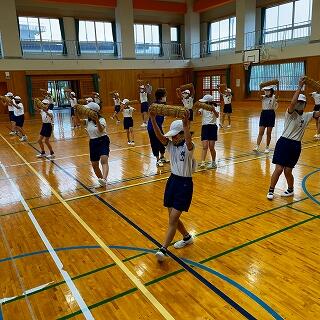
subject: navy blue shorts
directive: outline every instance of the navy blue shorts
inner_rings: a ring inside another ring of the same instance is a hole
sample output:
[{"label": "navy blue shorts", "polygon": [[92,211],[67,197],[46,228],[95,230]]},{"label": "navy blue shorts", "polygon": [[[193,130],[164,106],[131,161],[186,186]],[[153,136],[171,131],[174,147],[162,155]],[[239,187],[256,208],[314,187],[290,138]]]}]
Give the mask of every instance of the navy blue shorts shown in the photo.
[{"label": "navy blue shorts", "polygon": [[11,122],[15,122],[15,120],[14,111],[9,111],[9,118]]},{"label": "navy blue shorts", "polygon": [[52,133],[52,124],[50,123],[43,123],[42,126],[40,133],[41,136],[46,137],[50,137]]},{"label": "navy blue shorts", "polygon": [[15,120],[16,126],[21,127],[23,127],[24,121],[24,115],[19,115],[21,116],[15,116]]},{"label": "navy blue shorts", "polygon": [[109,156],[110,150],[110,141],[108,136],[106,135],[98,138],[90,139],[89,143],[90,153],[90,161],[99,161],[101,156],[104,155]]},{"label": "navy blue shorts", "polygon": [[280,137],[277,142],[275,148],[272,163],[280,165],[284,167],[294,168],[300,156],[301,150],[301,142],[283,137]]},{"label": "navy blue shorts", "polygon": [[232,113],[232,105],[230,104],[225,104],[223,108],[223,113]]},{"label": "navy blue shorts", "polygon": [[188,211],[191,204],[193,192],[193,182],[191,177],[181,177],[173,174],[172,173],[167,182],[164,195],[164,206],[169,208],[173,208],[179,211]]},{"label": "navy blue shorts", "polygon": [[75,114],[74,107],[71,107],[71,116],[75,116]]},{"label": "navy blue shorts", "polygon": [[217,140],[217,131],[218,129],[216,124],[210,124],[206,125],[202,125],[201,132],[201,141],[208,140],[218,141]]},{"label": "navy blue shorts", "polygon": [[133,118],[131,117],[124,117],[123,121],[124,129],[126,130],[130,128],[131,127],[133,127]]},{"label": "navy blue shorts", "polygon": [[145,102],[141,103],[141,113],[146,112],[148,112],[149,108],[149,103],[148,102]]},{"label": "navy blue shorts", "polygon": [[121,108],[120,105],[115,105],[114,110],[117,114],[119,113]]},{"label": "navy blue shorts", "polygon": [[313,111],[320,111],[320,105],[315,105]]},{"label": "navy blue shorts", "polygon": [[[156,136],[154,131],[152,130],[148,130],[148,133],[152,150],[152,152],[155,157],[159,157],[159,153],[162,154],[166,153],[165,152],[165,146],[160,142]],[[163,131],[160,127],[160,130],[163,134]]]},{"label": "navy blue shorts", "polygon": [[193,121],[194,120],[193,113],[193,109],[188,109],[189,113],[189,121]]},{"label": "navy blue shorts", "polygon": [[275,111],[273,110],[262,110],[260,115],[259,126],[260,127],[274,127],[275,123]]}]

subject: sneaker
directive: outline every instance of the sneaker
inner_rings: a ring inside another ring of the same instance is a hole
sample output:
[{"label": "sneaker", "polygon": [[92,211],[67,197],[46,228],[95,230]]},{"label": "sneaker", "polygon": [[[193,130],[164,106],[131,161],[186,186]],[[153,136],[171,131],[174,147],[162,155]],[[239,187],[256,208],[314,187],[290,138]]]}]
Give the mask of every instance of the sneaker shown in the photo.
[{"label": "sneaker", "polygon": [[118,120],[117,119],[116,124],[120,124],[120,120]]},{"label": "sneaker", "polygon": [[184,247],[188,245],[193,243],[193,240],[192,235],[190,239],[185,241],[186,240],[181,239],[183,240],[178,241],[173,245],[175,249],[179,249]]},{"label": "sneaker", "polygon": [[46,158],[49,159],[54,159],[55,157],[55,155],[53,154],[48,155]]},{"label": "sneaker", "polygon": [[294,191],[291,191],[287,190],[285,191],[280,195],[283,197],[289,197],[294,195]]},{"label": "sneaker", "polygon": [[131,144],[131,142],[129,140],[127,144],[130,146]]},{"label": "sneaker", "polygon": [[269,147],[268,149],[267,147],[264,152],[266,154],[268,154],[270,151]]},{"label": "sneaker", "polygon": [[221,124],[218,125],[220,126],[218,127],[223,128],[223,125]]},{"label": "sneaker", "polygon": [[158,261],[158,262],[162,262],[166,259],[167,255],[159,249],[156,253],[155,255]]},{"label": "sneaker", "polygon": [[135,142],[133,141],[132,140],[130,144],[132,145],[130,146],[135,146]]},{"label": "sneaker", "polygon": [[[314,134],[314,138],[318,140],[319,138],[320,140],[320,134],[316,134],[315,136]],[[10,132],[10,134],[11,134],[11,133]]]},{"label": "sneaker", "polygon": [[19,140],[22,142],[27,141],[27,136],[22,136]]},{"label": "sneaker", "polygon": [[146,127],[148,125],[146,123],[142,123],[141,126],[142,127]]},{"label": "sneaker", "polygon": [[217,167],[217,165],[215,161],[213,161],[207,165],[207,169],[216,169]]},{"label": "sneaker", "polygon": [[274,196],[274,193],[272,192],[268,192],[267,195],[267,199],[269,200],[273,200]]},{"label": "sneaker", "polygon": [[171,161],[169,160],[168,160],[163,157],[161,157],[160,160],[162,163],[168,163]]},{"label": "sneaker", "polygon": [[227,128],[231,128],[231,125],[227,125]]},{"label": "sneaker", "polygon": [[259,146],[256,146],[253,150],[253,151],[258,152],[259,152]]},{"label": "sneaker", "polygon": [[163,167],[164,166],[162,161],[160,160],[158,160],[156,164],[157,167]]},{"label": "sneaker", "polygon": [[105,179],[101,178],[99,178],[98,181],[101,187],[102,186],[103,187],[107,185],[105,184],[107,184]]},{"label": "sneaker", "polygon": [[205,161],[202,161],[199,165],[200,168],[203,169],[205,168],[205,163],[206,165]]},{"label": "sneaker", "polygon": [[110,119],[114,120],[114,117],[112,116],[111,115]]},{"label": "sneaker", "polygon": [[36,157],[39,158],[44,158],[48,156],[44,153],[39,153],[41,154],[37,154]]},{"label": "sneaker", "polygon": [[14,131],[12,131],[8,134],[11,135],[16,135],[16,132]]}]

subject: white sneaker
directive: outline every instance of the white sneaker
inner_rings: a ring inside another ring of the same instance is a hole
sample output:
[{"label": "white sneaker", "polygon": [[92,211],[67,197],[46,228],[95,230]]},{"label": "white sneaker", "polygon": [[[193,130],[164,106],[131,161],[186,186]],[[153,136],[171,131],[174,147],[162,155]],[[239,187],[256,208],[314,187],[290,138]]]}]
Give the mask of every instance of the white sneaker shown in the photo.
[{"label": "white sneaker", "polygon": [[231,128],[231,125],[227,125],[227,128]]},{"label": "white sneaker", "polygon": [[112,116],[111,115],[110,119],[114,120],[114,117]]},{"label": "white sneaker", "polygon": [[142,123],[141,126],[142,127],[146,127],[148,125],[146,123]]},{"label": "white sneaker", "polygon": [[[318,140],[319,138],[320,140],[320,134],[316,134],[315,136],[314,134],[314,138]],[[10,134],[11,134],[11,133],[10,132]]]},{"label": "white sneaker", "polygon": [[156,164],[158,168],[159,167],[163,167],[164,166],[162,161],[160,160],[158,160]]},{"label": "white sneaker", "polygon": [[268,154],[270,151],[269,147],[268,149],[267,147],[264,152],[266,154]]},{"label": "white sneaker", "polygon": [[272,192],[268,192],[267,195],[267,199],[269,200],[273,200],[274,196],[274,193]]},{"label": "white sneaker", "polygon": [[22,136],[21,139],[18,139],[22,142],[27,141],[27,136]]},{"label": "white sneaker", "polygon": [[16,135],[15,131],[12,131],[8,134],[11,135]]},{"label": "white sneaker", "polygon": [[44,153],[45,154],[41,153],[39,154],[37,154],[36,157],[39,158],[44,158],[48,156]]},{"label": "white sneaker", "polygon": [[155,255],[158,261],[158,262],[162,262],[166,259],[167,255],[162,252],[163,251],[158,250]]},{"label": "white sneaker", "polygon": [[258,152],[259,152],[259,146],[256,146],[253,150],[253,151]]},{"label": "white sneaker", "polygon": [[54,159],[55,157],[55,155],[53,154],[51,154],[45,157],[48,159]]},{"label": "white sneaker", "polygon": [[105,184],[107,184],[105,179],[101,178],[98,179],[99,184],[103,187],[107,185]]},{"label": "white sneaker", "polygon": [[127,144],[130,145],[131,145],[131,142],[129,140]]},{"label": "white sneaker", "polygon": [[294,191],[290,192],[287,190],[285,191],[280,195],[283,197],[289,197],[294,195]]},{"label": "white sneaker", "polygon": [[205,161],[202,161],[199,165],[200,168],[203,169],[204,169],[206,164]]},{"label": "white sneaker", "polygon": [[133,141],[131,141],[131,146],[135,146],[135,142]]},{"label": "white sneaker", "polygon": [[184,247],[188,245],[193,243],[193,238],[191,237],[190,239],[186,241],[182,239],[183,240],[178,241],[173,245],[175,249],[179,249]]},{"label": "white sneaker", "polygon": [[211,162],[209,165],[208,163],[207,169],[216,169],[217,167],[217,165],[215,161]]}]

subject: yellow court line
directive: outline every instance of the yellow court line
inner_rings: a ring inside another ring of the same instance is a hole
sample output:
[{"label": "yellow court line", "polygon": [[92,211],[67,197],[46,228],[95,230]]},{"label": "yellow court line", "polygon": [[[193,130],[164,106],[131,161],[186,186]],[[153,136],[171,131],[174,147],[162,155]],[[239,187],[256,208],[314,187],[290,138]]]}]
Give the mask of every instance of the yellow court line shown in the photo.
[{"label": "yellow court line", "polygon": [[42,182],[46,184],[50,187],[52,193],[65,207],[72,215],[92,237],[111,258],[117,265],[136,286],[152,304],[160,313],[165,319],[174,319],[173,317],[162,305],[153,295],[143,284],[111,250],[86,222],[75,212],[72,208],[59,194],[42,175],[39,174],[24,158],[3,136],[4,135],[0,134],[1,137],[9,146],[20,158],[30,169]]}]

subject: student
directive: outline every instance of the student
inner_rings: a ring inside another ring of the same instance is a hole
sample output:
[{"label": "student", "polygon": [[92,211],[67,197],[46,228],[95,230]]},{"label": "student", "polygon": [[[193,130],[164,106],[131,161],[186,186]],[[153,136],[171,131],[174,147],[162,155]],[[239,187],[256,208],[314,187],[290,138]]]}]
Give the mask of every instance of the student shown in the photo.
[{"label": "student", "polygon": [[141,111],[143,123],[142,122],[141,127],[147,127],[148,115],[149,106],[148,99],[148,95],[146,91],[146,89],[144,85],[142,85],[139,87],[139,91],[141,106]]},{"label": "student", "polygon": [[150,117],[156,136],[163,145],[167,146],[167,150],[170,154],[171,174],[167,182],[164,197],[164,206],[168,208],[169,216],[169,223],[164,242],[161,248],[157,251],[156,256],[159,262],[163,262],[167,255],[167,249],[174,237],[177,229],[182,234],[183,239],[174,243],[174,248],[178,249],[193,243],[193,238],[186,229],[180,218],[183,211],[188,211],[192,200],[193,188],[192,176],[194,165],[193,155],[194,151],[194,146],[189,128],[189,111],[186,109],[184,120],[176,120],[171,123],[169,132],[164,135],[161,132],[157,124],[155,114],[150,111]]},{"label": "student", "polygon": [[265,94],[262,97],[262,109],[259,122],[259,133],[257,139],[257,146],[252,150],[259,153],[259,149],[266,127],[267,129],[267,137],[265,153],[269,153],[270,151],[269,146],[270,144],[272,131],[275,124],[275,111],[278,107],[277,99],[274,92],[274,88],[271,86],[262,88]]},{"label": "student", "polygon": [[306,99],[305,95],[301,94],[301,90],[305,82],[303,77],[299,82],[298,87],[285,114],[285,120],[283,133],[277,141],[272,162],[276,165],[275,169],[272,175],[269,191],[267,194],[267,198],[271,201],[274,197],[274,190],[280,176],[283,171],[288,185],[287,190],[282,193],[281,196],[285,197],[294,196],[294,178],[292,174],[292,171],[299,159],[301,151],[301,142],[306,128],[311,119],[314,118],[318,120],[320,117],[320,111],[308,112],[304,113],[304,109],[306,105]]},{"label": "student", "polygon": [[116,93],[113,93],[113,98],[112,98],[114,102],[114,112],[112,116],[111,117],[112,121],[115,117],[116,119],[116,123],[119,124],[120,122],[119,118],[118,117],[118,113],[120,112],[121,108],[121,100],[118,92],[114,92]]},{"label": "student", "polygon": [[[100,107],[97,103],[93,102],[88,102],[87,107],[96,112],[96,116],[93,118],[89,118],[84,122],[90,139],[89,143],[90,155],[90,160],[94,171],[98,179],[99,184],[103,187],[106,186],[109,169],[108,161],[110,149],[110,141],[107,132],[106,127],[107,129],[106,121],[100,114]],[[99,165],[101,162],[102,172]]]},{"label": "student", "polygon": [[50,91],[47,91],[44,98],[45,99],[49,101],[49,109],[52,110],[53,110],[54,106],[52,95]]},{"label": "student", "polygon": [[[209,169],[214,168],[212,169],[217,169],[216,158],[215,143],[217,140],[217,134],[218,128],[216,123],[219,116],[219,114],[216,110],[210,111],[203,109],[199,109],[198,113],[199,112],[202,116],[201,140],[202,142],[202,156],[200,166],[200,168],[205,168],[205,161],[208,149],[209,148],[210,150],[212,161],[207,167]],[[204,103],[211,105],[218,106],[214,102],[214,98],[210,95],[206,95],[198,101]]]},{"label": "student", "polygon": [[15,95],[13,104],[14,108],[15,126],[15,131],[20,132],[22,136],[20,139],[20,141],[27,141],[27,137],[23,129],[24,119],[24,107],[22,103],[21,104],[21,100],[20,96],[16,96]]},{"label": "student", "polygon": [[8,92],[5,96],[9,98],[12,102],[7,104],[9,116],[9,118],[11,126],[11,130],[9,134],[11,135],[15,135],[16,134],[15,129],[15,123],[14,108],[13,103],[14,105],[14,96],[12,92]]},{"label": "student", "polygon": [[[165,148],[164,146],[159,140],[156,136],[153,127],[152,123],[150,118],[149,117],[147,128],[148,133],[152,150],[153,154],[156,158],[157,160],[156,165],[159,167],[163,167],[163,164],[167,162],[167,161],[164,156],[165,152]],[[156,100],[155,103],[161,104],[165,104],[166,102],[166,90],[162,88],[160,88],[156,90],[155,95]],[[163,130],[162,127],[164,120],[164,116],[158,115],[156,115],[156,122],[162,134],[163,134]]]},{"label": "student", "polygon": [[[315,92],[311,93],[311,95],[314,100],[315,104],[313,111],[320,111],[320,92]],[[317,132],[314,136],[315,139],[320,139],[320,120],[318,119],[316,119],[316,124]]]},{"label": "student", "polygon": [[184,106],[189,112],[189,121],[193,121],[193,105],[195,92],[192,86],[191,92],[189,89],[187,89],[183,91],[182,92],[180,88],[175,89],[182,102]]},{"label": "student", "polygon": [[79,120],[78,118],[75,114],[75,108],[74,108],[77,103],[77,100],[75,92],[70,92],[69,100],[71,107],[71,117],[73,128],[81,127],[80,126]]},{"label": "student", "polygon": [[122,111],[124,119],[123,120],[124,129],[126,130],[127,135],[128,145],[134,146],[135,144],[134,140],[133,125],[133,120],[132,115],[135,110],[135,108],[134,108],[129,105],[128,104],[129,100],[127,99],[125,99],[121,102],[122,106],[121,111]]},{"label": "student", "polygon": [[223,128],[224,126],[225,117],[227,114],[228,120],[228,124],[227,128],[230,128],[231,126],[231,122],[232,106],[231,101],[232,103],[232,90],[229,88],[227,88],[223,94],[220,90],[220,86],[218,86],[218,89],[220,94],[223,99],[224,103],[222,119],[222,123],[220,123],[220,127]]},{"label": "student", "polygon": [[[45,157],[49,159],[53,159],[55,157],[54,152],[50,143],[49,140],[51,136],[52,132],[53,111],[49,109],[50,101],[46,99],[45,99],[41,101],[44,104],[45,108],[41,109],[39,109],[42,120],[42,126],[39,137],[38,142],[41,149],[41,153],[36,156],[39,158],[43,158]],[[46,155],[43,142],[44,138],[44,142],[47,146],[50,152],[50,155]]]}]

